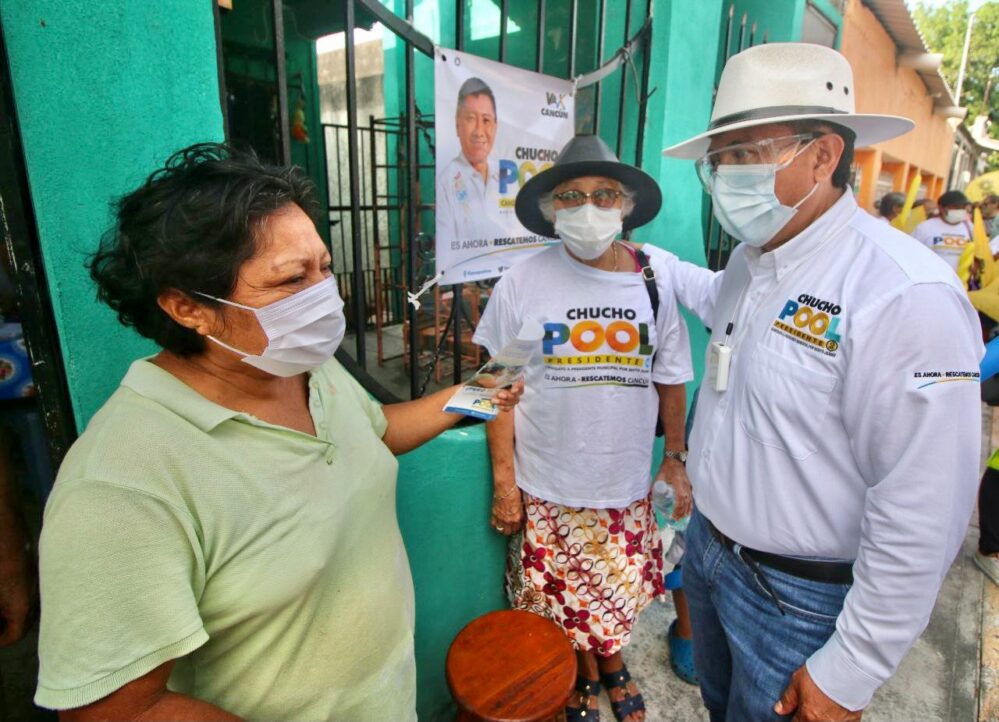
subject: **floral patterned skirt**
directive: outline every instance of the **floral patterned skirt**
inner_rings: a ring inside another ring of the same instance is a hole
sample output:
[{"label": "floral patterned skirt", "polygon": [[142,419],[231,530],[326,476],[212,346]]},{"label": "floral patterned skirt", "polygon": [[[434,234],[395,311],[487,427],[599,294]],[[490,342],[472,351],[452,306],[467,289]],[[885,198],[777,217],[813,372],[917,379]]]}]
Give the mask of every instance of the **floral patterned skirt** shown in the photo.
[{"label": "floral patterned skirt", "polygon": [[525,520],[523,531],[511,538],[507,567],[507,591],[513,608],[529,611],[551,619],[562,627],[575,649],[609,657],[627,645],[639,613],[657,596],[664,594],[663,573],[663,549],[650,496],[621,509],[572,508],[543,500],[524,492]]}]

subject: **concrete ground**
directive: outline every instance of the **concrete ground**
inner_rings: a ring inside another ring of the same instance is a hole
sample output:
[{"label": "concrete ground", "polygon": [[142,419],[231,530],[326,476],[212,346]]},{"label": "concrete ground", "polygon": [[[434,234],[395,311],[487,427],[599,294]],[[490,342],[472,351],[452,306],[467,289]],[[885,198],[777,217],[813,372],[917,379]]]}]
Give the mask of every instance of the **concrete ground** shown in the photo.
[{"label": "concrete ground", "polygon": [[[865,722],[920,722],[924,721],[999,722],[999,587],[986,580],[967,556],[976,549],[978,535],[976,512],[969,528],[962,552],[957,557],[944,582],[928,627],[901,664],[896,674],[880,689],[863,715]],[[675,615],[672,601],[653,602],[641,616],[630,645],[625,651],[625,659],[644,696],[649,722],[708,720],[697,689],[680,681],[669,668],[666,633]],[[999,447],[999,418],[992,424],[992,408],[983,410],[983,464],[990,450]],[[605,693],[601,698],[601,720],[614,720]]]}]

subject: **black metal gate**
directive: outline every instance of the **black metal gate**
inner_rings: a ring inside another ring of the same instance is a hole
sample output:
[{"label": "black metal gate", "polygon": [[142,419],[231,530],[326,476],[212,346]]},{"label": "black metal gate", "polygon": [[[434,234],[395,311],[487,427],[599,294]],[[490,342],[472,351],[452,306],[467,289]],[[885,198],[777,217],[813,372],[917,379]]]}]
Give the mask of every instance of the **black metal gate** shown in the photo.
[{"label": "black metal gate", "polygon": [[[412,26],[414,0],[407,0],[405,21],[375,0],[346,0],[344,6],[347,123],[325,126],[328,153],[337,154],[330,182],[332,201],[329,207],[332,245],[343,259],[341,288],[348,299],[353,359],[360,369],[377,373],[369,367],[368,330],[375,329],[378,364],[393,360],[381,350],[382,328],[403,321],[410,397],[420,396],[446,349],[453,383],[458,383],[469,368],[466,361],[470,319],[462,284],[450,287],[451,310],[446,319],[433,318],[435,348],[421,356],[421,318],[413,306],[405,303],[406,294],[434,276],[432,216],[433,205],[424,189],[434,183],[421,183],[421,173],[434,168],[433,116],[421,114],[416,103],[415,51],[433,58],[434,44]],[[559,3],[535,0],[535,69],[551,71],[552,58],[544,57],[549,38],[557,32],[564,53],[563,76],[572,79],[586,73],[577,98],[577,132],[601,132],[624,161],[641,164],[649,70],[648,39],[651,35],[651,0],[627,0],[623,2],[564,0]],[[354,36],[358,6],[402,40],[405,56],[405,110],[398,118],[368,118],[367,126],[358,118],[356,63]],[[601,104],[607,102],[599,82],[616,70],[621,73],[617,98],[617,122],[610,128],[598,127]],[[507,62],[511,0],[498,1],[500,16],[496,60]],[[469,14],[477,3],[459,0],[456,9],[456,49],[463,50]],[[611,10],[625,15],[621,39],[607,39],[607,13]],[[341,137],[347,137],[345,159],[341,154]],[[618,51],[605,61],[605,46]]]},{"label": "black metal gate", "polygon": [[0,27],[0,232],[6,257],[5,269],[11,276],[31,366],[31,372],[38,395],[37,401],[46,437],[52,468],[57,468],[77,434],[50,296],[42,262],[41,251],[29,194],[26,170],[14,106],[13,92],[2,31]]},{"label": "black metal gate", "polygon": [[355,318],[352,279],[354,273],[362,273],[365,304],[365,330],[404,322],[405,281],[402,263],[402,248],[398,229],[404,212],[404,203],[398,189],[404,185],[405,164],[391,153],[390,138],[397,145],[404,136],[400,119],[380,119],[370,116],[367,125],[357,127],[359,151],[360,181],[359,206],[361,223],[362,257],[354,258],[353,251],[352,207],[347,196],[349,180],[346,176],[347,165],[343,156],[349,142],[350,128],[343,124],[324,124],[325,144],[332,169],[329,185],[332,197],[327,207],[332,253],[338,281],[351,316]]},{"label": "black metal gate", "polygon": [[[756,21],[750,21],[748,13],[744,13],[736,24],[735,13],[735,4],[729,7],[723,30],[724,34],[720,46],[722,53],[718,66],[719,75],[726,61],[733,55],[757,44],[757,39],[762,44],[767,43],[768,35],[765,30],[758,39],[758,25]],[[737,241],[724,231],[713,215],[710,196],[706,196],[705,207],[705,255],[708,267],[714,270],[723,270]],[[715,89],[717,92],[717,77]]]}]

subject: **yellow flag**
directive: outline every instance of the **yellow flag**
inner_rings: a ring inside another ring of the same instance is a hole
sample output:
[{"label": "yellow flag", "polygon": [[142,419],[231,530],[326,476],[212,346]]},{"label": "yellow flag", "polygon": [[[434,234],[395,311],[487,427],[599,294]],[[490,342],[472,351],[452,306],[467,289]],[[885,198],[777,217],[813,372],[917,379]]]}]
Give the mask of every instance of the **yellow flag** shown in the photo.
[{"label": "yellow flag", "polygon": [[986,285],[980,290],[972,291],[967,294],[974,308],[994,320],[999,322],[999,277],[990,284]]},{"label": "yellow flag", "polygon": [[970,291],[978,289],[982,287],[978,282],[978,273],[980,266],[975,255],[974,243],[969,243],[964,244],[956,271],[966,290]]},{"label": "yellow flag", "polygon": [[910,214],[904,230],[911,235],[919,224],[927,220],[925,206],[921,205],[913,210]]},{"label": "yellow flag", "polygon": [[899,229],[904,231],[912,209],[915,202],[922,179],[921,174],[917,171],[910,184],[904,206],[898,216],[892,221],[892,225]]},{"label": "yellow flag", "polygon": [[996,265],[989,244],[989,238],[985,228],[980,209],[976,208],[974,212],[974,220],[972,234],[975,261],[978,266],[980,279],[979,288],[987,288],[996,277]]}]

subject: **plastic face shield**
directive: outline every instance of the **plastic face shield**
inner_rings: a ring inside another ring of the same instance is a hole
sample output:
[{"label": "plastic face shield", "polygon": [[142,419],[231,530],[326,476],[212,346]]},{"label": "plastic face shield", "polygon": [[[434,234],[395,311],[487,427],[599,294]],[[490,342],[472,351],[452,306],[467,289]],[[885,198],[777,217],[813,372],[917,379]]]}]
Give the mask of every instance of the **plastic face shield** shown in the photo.
[{"label": "plastic face shield", "polygon": [[710,151],[695,162],[698,176],[707,192],[711,192],[716,172],[719,166],[772,167],[774,173],[786,167],[807,147],[808,143],[823,134],[812,132],[778,137],[743,143],[733,144]]}]

